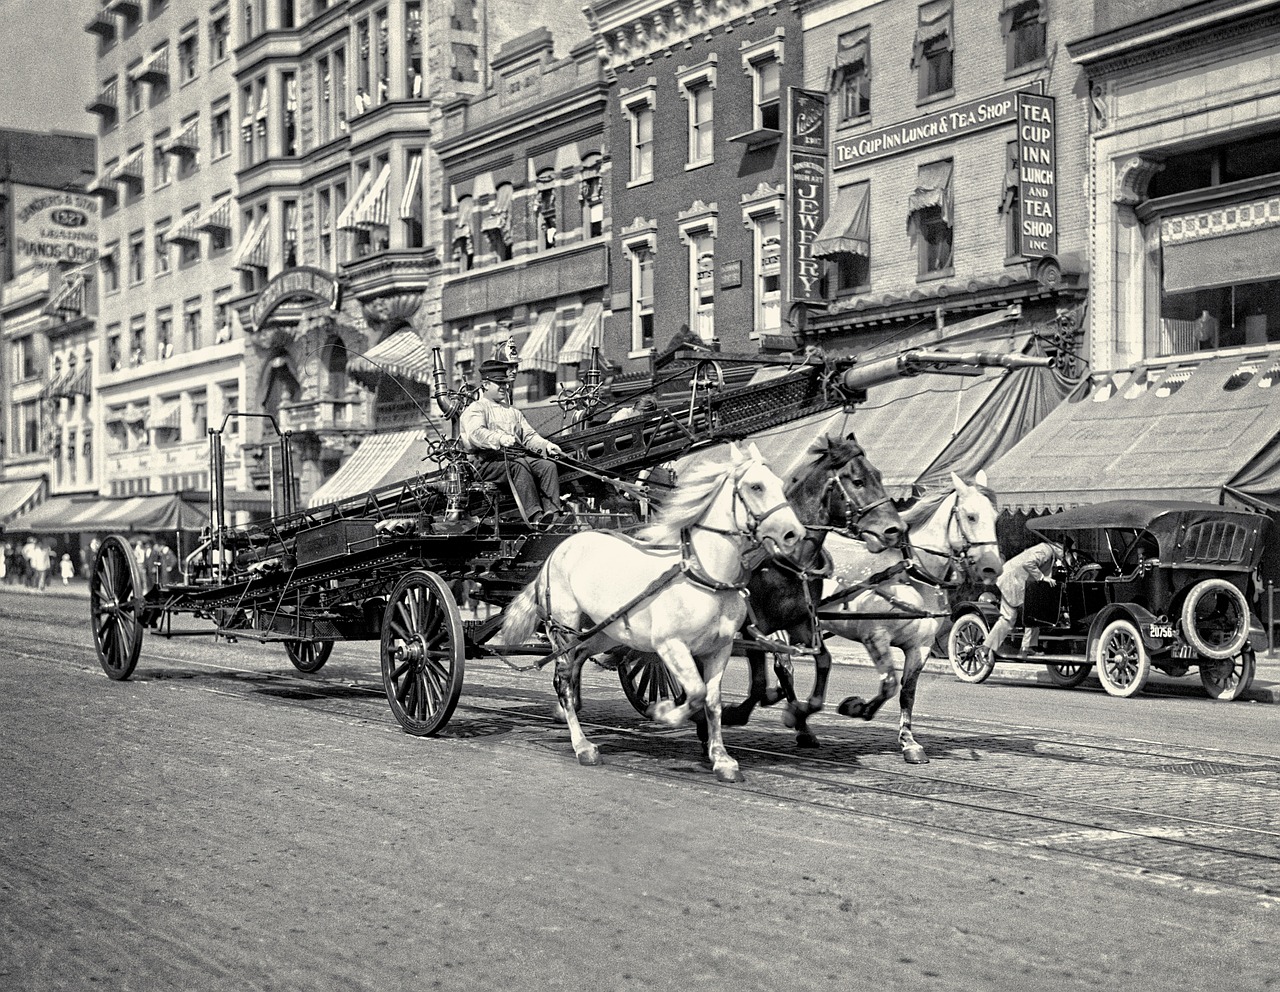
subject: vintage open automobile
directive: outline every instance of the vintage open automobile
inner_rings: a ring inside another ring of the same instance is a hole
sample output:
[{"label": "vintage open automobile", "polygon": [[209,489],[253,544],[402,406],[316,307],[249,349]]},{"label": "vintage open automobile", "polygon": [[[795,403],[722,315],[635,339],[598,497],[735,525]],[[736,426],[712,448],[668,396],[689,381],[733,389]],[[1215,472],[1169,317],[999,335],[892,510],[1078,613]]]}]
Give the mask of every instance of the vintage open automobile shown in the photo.
[{"label": "vintage open automobile", "polygon": [[[1143,690],[1153,667],[1176,678],[1196,668],[1206,692],[1215,699],[1236,700],[1247,690],[1254,676],[1258,634],[1247,599],[1251,577],[1263,553],[1267,518],[1255,513],[1209,504],[1171,501],[1123,500],[1078,507],[1029,521],[1028,529],[1054,542],[1071,539],[1079,559],[1070,575],[1060,566],[1054,582],[1029,581],[1018,628],[992,655],[978,650],[1000,611],[994,602],[966,602],[956,605],[948,641],[949,660],[958,678],[970,683],[984,682],[997,663],[1045,665],[1053,681],[1064,686],[1081,685],[1093,670],[1107,693],[1126,698]],[[1038,628],[1026,651],[1021,647],[1027,627]]]}]

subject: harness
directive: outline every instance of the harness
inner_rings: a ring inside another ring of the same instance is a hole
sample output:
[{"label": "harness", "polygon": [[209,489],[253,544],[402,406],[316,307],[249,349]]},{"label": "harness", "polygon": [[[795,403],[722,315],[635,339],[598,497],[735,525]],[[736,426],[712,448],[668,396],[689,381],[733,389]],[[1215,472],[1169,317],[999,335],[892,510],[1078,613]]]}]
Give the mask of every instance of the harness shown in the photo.
[{"label": "harness", "polygon": [[942,578],[937,578],[916,562],[911,572],[912,577],[936,588],[952,589],[962,585],[963,578],[952,580],[951,576],[955,569],[957,560],[962,564],[965,574],[973,580],[974,557],[971,552],[973,548],[998,546],[998,541],[975,541],[966,531],[959,510],[959,494],[957,493],[952,504],[945,533],[949,539],[953,526],[960,540],[960,549],[938,549],[912,544],[909,548],[914,552],[922,552],[947,561],[947,567]]}]

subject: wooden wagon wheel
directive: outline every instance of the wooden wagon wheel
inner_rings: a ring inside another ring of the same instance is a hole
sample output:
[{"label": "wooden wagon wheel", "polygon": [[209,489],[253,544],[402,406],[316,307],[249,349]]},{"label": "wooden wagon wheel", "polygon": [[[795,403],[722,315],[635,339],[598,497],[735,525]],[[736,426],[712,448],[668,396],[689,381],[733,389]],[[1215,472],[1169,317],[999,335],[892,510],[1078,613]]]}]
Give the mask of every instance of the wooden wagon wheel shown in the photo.
[{"label": "wooden wagon wheel", "polygon": [[111,680],[126,680],[134,670],[140,651],[145,630],[142,613],[144,609],[142,572],[128,541],[120,535],[109,535],[102,542],[95,557],[90,578],[90,610],[95,649],[102,668]]},{"label": "wooden wagon wheel", "polygon": [[285,649],[291,663],[298,671],[309,674],[320,670],[331,655],[334,644],[333,640],[319,640],[315,641],[285,641]]},{"label": "wooden wagon wheel", "polygon": [[446,725],[456,707],[464,677],[464,632],[462,619],[448,585],[440,576],[430,571],[416,570],[405,575],[396,585],[389,596],[381,630],[381,667],[385,691],[392,711],[406,733],[418,736],[434,734]]},{"label": "wooden wagon wheel", "polygon": [[658,655],[625,648],[616,667],[624,693],[638,713],[647,715],[655,704],[662,700],[670,700],[677,705],[683,704],[685,697],[684,691]]}]

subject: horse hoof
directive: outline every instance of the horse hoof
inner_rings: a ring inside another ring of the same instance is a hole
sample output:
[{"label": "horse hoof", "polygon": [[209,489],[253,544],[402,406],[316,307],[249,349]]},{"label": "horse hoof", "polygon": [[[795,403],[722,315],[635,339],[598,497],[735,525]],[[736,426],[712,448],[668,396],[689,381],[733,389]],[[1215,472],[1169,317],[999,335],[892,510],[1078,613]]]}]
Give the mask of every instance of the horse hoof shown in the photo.
[{"label": "horse hoof", "polygon": [[585,766],[597,766],[603,763],[598,748],[593,748],[577,753],[577,759],[579,764]]},{"label": "horse hoof", "polygon": [[659,700],[649,707],[646,713],[649,719],[658,722],[663,722],[668,715],[674,708],[675,704],[670,700]]},{"label": "horse hoof", "polygon": [[866,714],[867,704],[865,700],[857,696],[850,696],[843,700],[838,707],[838,713],[847,717],[854,718],[861,717],[865,719],[870,719]]},{"label": "horse hoof", "polygon": [[735,727],[748,725],[751,710],[741,706],[722,707],[721,722],[723,726],[730,726]]},{"label": "horse hoof", "polygon": [[745,777],[737,766],[730,768],[718,768],[714,769],[714,773],[717,780],[726,783],[734,784],[745,782]]},{"label": "horse hoof", "polygon": [[796,738],[796,744],[798,748],[805,749],[817,749],[821,746],[818,740],[812,733],[807,733],[798,734]]},{"label": "horse hoof", "polygon": [[922,764],[929,763],[929,759],[923,747],[918,745],[904,749],[903,755],[906,762],[912,764]]}]

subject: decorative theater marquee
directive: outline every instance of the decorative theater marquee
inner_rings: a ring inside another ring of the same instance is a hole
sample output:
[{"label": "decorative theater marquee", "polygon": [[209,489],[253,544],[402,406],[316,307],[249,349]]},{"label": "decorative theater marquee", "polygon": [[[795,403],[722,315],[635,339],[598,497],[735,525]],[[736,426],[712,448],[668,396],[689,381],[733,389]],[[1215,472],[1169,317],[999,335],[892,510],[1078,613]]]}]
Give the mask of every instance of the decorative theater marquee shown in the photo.
[{"label": "decorative theater marquee", "polygon": [[[1028,95],[1026,91],[1011,90],[968,102],[861,135],[853,135],[832,143],[833,170],[863,164],[883,157],[924,147],[938,142],[960,138],[997,126],[1018,121],[1020,96]],[[1043,84],[1036,82],[1033,96],[1043,91]]]},{"label": "decorative theater marquee", "polygon": [[287,302],[299,300],[325,302],[335,311],[339,308],[341,284],[332,274],[310,266],[301,266],[284,271],[264,287],[252,307],[251,315],[254,328],[260,329],[277,308]]},{"label": "decorative theater marquee", "polygon": [[14,251],[14,275],[33,269],[40,270],[53,268],[59,263],[82,265],[97,261],[99,254],[99,231],[100,205],[96,197],[73,191],[57,191],[14,183],[12,188]]}]

